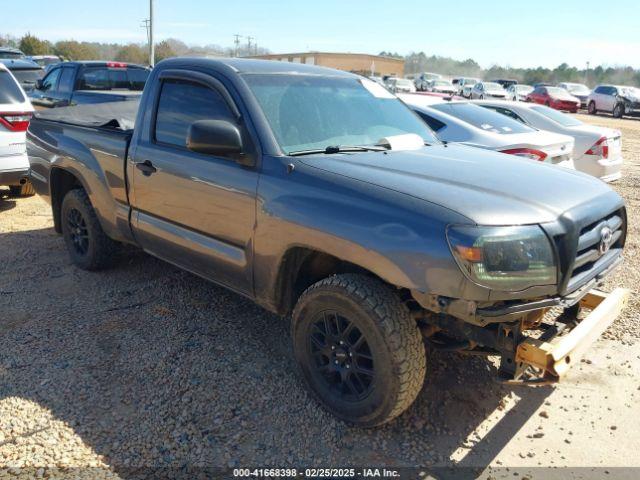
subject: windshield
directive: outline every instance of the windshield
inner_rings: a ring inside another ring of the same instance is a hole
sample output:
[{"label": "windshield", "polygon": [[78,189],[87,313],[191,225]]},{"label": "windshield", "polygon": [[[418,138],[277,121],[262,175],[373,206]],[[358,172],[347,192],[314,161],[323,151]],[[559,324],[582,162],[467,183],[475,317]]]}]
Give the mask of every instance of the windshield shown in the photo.
[{"label": "windshield", "polygon": [[323,149],[329,146],[374,146],[384,137],[407,134],[417,134],[427,143],[439,143],[433,132],[397,98],[378,85],[368,80],[348,77],[328,77],[299,75],[247,74],[243,77],[259,103],[282,150],[287,154],[304,150]]},{"label": "windshield", "polygon": [[565,114],[559,111],[543,105],[536,105],[531,107],[531,109],[560,124],[567,127],[578,126],[584,124],[578,120],[571,116]]},{"label": "windshield", "polygon": [[32,60],[35,61],[38,65],[43,66],[53,65],[62,62],[56,57],[46,57],[44,58],[40,58]]},{"label": "windshield", "polygon": [[43,77],[44,73],[41,69],[15,69],[10,71],[18,81],[22,84],[35,84],[37,80]]},{"label": "windshield", "polygon": [[567,89],[570,93],[577,94],[587,94],[591,91],[585,85],[579,84],[569,84],[567,85]]},{"label": "windshield", "polygon": [[546,87],[547,91],[549,95],[561,98],[567,98],[571,96],[570,93],[563,89],[558,87]]},{"label": "windshield", "polygon": [[486,89],[489,90],[502,90],[503,88],[500,84],[491,82],[488,82],[484,83]]},{"label": "windshield", "polygon": [[0,58],[7,59],[21,59],[25,57],[24,53],[9,50],[9,51],[0,49]]},{"label": "windshield", "polygon": [[536,131],[520,122],[498,112],[484,108],[474,104],[464,103],[444,103],[433,105],[430,107],[453,116],[459,119],[485,131],[501,134],[512,134],[533,132]]}]

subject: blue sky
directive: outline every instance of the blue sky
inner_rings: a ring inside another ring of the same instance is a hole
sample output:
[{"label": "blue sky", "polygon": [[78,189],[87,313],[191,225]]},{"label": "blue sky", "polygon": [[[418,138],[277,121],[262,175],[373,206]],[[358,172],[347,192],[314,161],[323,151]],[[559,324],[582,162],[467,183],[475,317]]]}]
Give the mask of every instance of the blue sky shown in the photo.
[{"label": "blue sky", "polygon": [[[515,67],[538,66],[554,67],[563,62],[583,68],[586,64],[629,65],[640,69],[640,0],[597,1],[591,0],[534,0],[526,2],[469,1],[387,0],[237,0],[232,2],[215,0],[155,0],[157,38],[176,37],[190,44],[215,44],[231,47],[234,33],[256,37],[258,43],[276,53],[313,50],[376,53],[382,50],[396,51],[402,54],[418,51],[461,59],[475,58],[484,68],[496,63]],[[5,0],[2,5],[3,17],[0,33],[19,36],[27,32],[52,40],[71,39],[92,41],[139,42],[146,40],[141,21],[148,16],[148,0],[35,0],[12,2]]]}]

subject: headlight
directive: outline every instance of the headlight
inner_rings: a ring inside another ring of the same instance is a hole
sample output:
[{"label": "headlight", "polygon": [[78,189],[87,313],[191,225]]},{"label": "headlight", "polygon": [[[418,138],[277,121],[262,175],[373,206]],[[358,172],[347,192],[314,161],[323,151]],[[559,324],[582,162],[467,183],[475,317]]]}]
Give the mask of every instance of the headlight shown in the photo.
[{"label": "headlight", "polygon": [[556,284],[557,280],[557,271],[554,259],[554,254],[549,239],[539,226],[485,227],[463,226],[450,226],[447,231],[447,236],[450,247],[457,262],[465,274],[476,283],[489,288],[502,291],[518,291],[532,286]]}]

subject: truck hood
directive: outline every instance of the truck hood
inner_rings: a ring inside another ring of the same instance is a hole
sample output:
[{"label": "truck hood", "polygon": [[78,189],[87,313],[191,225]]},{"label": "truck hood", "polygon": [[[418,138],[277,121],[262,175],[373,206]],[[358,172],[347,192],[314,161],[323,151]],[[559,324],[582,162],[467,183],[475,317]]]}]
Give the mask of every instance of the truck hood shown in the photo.
[{"label": "truck hood", "polygon": [[602,196],[602,202],[610,202],[613,208],[620,200],[617,194],[599,180],[575,171],[518,157],[460,145],[432,145],[415,151],[398,151],[308,156],[299,158],[306,165],[406,194],[445,207],[469,218],[472,222],[483,225],[506,225],[542,223],[555,221],[564,212]]}]

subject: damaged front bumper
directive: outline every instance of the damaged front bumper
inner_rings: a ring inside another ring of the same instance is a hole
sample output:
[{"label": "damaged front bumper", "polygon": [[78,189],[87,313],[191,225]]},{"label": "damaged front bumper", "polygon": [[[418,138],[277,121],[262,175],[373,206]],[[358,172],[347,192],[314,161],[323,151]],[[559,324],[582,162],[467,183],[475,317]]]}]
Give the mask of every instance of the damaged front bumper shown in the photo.
[{"label": "damaged front bumper", "polygon": [[[533,309],[518,310],[519,318],[489,323],[481,326],[443,312],[417,314],[416,319],[427,342],[435,349],[471,354],[498,355],[500,359],[499,380],[505,383],[535,386],[558,382],[572,365],[576,364],[592,343],[605,331],[624,309],[630,293],[627,289],[619,288],[608,294],[593,288],[586,291],[581,289],[570,298],[565,297],[561,303],[527,305]],[[563,306],[562,314],[552,317],[548,309],[553,306]],[[578,320],[582,308],[592,310],[584,319]]]},{"label": "damaged front bumper", "polygon": [[[571,366],[577,363],[586,351],[612,323],[619,315],[626,305],[630,293],[628,289],[618,288],[609,294],[604,293],[597,290],[592,290],[580,300],[580,306],[592,309],[588,316],[579,322],[568,334],[549,339],[526,338],[518,344],[515,355],[516,369],[514,380],[526,383],[526,381],[551,383],[556,382],[568,371]],[[528,367],[532,367],[538,374],[529,380],[518,379]]]}]

